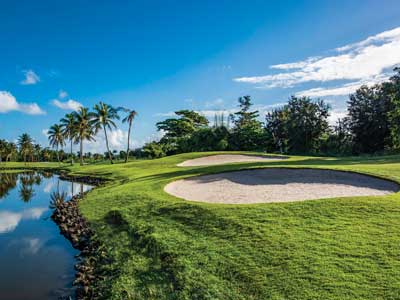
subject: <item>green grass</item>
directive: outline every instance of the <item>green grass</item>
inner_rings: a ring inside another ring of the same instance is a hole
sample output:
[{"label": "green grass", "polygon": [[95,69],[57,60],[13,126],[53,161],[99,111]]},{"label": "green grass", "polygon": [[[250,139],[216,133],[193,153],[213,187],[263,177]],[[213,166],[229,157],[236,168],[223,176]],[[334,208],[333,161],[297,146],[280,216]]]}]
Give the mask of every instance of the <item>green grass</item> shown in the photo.
[{"label": "green grass", "polygon": [[366,173],[400,182],[400,156],[344,158],[293,157],[287,160],[262,163],[246,163],[209,167],[176,167],[176,164],[185,160],[206,155],[205,153],[192,153],[148,161],[137,161],[125,164],[86,166],[82,168],[75,166],[71,169],[72,173],[97,175],[112,179],[107,185],[93,190],[80,205],[83,213],[90,222],[112,258],[112,263],[103,267],[108,270],[109,276],[103,284],[109,292],[108,299],[239,299],[243,300],[286,299],[400,299],[400,194],[376,197],[360,197],[271,204],[236,205],[223,205],[187,202],[163,193],[163,187],[169,182],[177,179],[201,174],[259,167],[296,167],[328,168]]}]

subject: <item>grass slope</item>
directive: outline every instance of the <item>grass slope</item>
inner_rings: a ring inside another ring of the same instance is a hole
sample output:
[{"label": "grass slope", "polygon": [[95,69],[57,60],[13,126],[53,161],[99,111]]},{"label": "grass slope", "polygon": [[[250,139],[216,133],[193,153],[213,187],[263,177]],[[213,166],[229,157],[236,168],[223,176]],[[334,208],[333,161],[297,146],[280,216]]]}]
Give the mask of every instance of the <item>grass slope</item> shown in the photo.
[{"label": "grass slope", "polygon": [[243,300],[264,299],[400,299],[400,194],[381,197],[360,197],[273,204],[233,205],[221,205],[189,202],[175,198],[163,192],[163,187],[172,180],[201,174],[259,167],[301,167],[328,168],[361,172],[400,181],[400,156],[368,158],[329,158],[295,157],[281,161],[246,163],[208,167],[175,167],[182,161],[206,155],[205,153],[192,153],[148,161],[137,161],[125,164],[72,167],[71,172],[79,174],[90,174],[114,179],[106,186],[93,190],[81,204],[82,211],[97,232],[97,238],[104,242],[112,258],[112,264],[105,266],[109,271],[110,277],[103,283],[109,292],[108,299],[239,299]]}]

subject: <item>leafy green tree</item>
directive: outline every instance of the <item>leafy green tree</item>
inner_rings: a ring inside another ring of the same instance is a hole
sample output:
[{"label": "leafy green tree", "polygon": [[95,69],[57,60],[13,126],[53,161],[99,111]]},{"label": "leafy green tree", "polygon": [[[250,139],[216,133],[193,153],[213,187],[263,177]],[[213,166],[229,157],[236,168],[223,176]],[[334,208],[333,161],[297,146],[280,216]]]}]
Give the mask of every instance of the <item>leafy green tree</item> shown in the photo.
[{"label": "leafy green tree", "polygon": [[57,160],[60,164],[59,146],[63,147],[65,145],[65,141],[64,136],[61,125],[57,124],[56,124],[52,126],[51,126],[48,131],[48,139],[51,147],[56,148],[57,156]]},{"label": "leafy green tree", "polygon": [[83,166],[83,144],[85,140],[90,141],[94,141],[95,131],[93,126],[92,121],[94,117],[93,113],[90,112],[88,108],[80,107],[78,111],[74,112],[74,117],[76,120],[76,130],[74,136],[75,143],[80,143],[80,149],[79,153],[80,159],[80,165]]},{"label": "leafy green tree", "polygon": [[[357,153],[375,153],[384,151],[387,148],[391,148],[391,134],[389,118],[390,112],[392,109],[392,100],[390,95],[384,90],[382,85],[379,84],[371,87],[365,86],[360,87],[355,93],[351,95],[348,104],[348,112],[351,132],[352,132],[354,144],[354,151]],[[394,115],[393,115],[392,121],[396,120]]]},{"label": "leafy green tree", "polygon": [[195,131],[199,129],[208,125],[208,121],[207,118],[194,111],[188,110],[179,110],[174,113],[180,118],[170,118],[156,124],[158,130],[161,131],[161,130],[165,132],[165,139],[172,138],[179,138],[187,136],[191,134]]},{"label": "leafy green tree", "polygon": [[389,125],[390,129],[390,133],[393,147],[396,149],[400,149],[400,68],[395,68],[396,74],[390,78],[389,82],[382,83],[382,88],[385,94],[388,94],[392,105],[390,112],[388,114]]},{"label": "leafy green tree", "polygon": [[60,123],[62,128],[62,132],[64,136],[64,138],[69,140],[70,142],[70,154],[71,164],[72,166],[74,162],[73,151],[73,144],[74,138],[76,134],[76,123],[75,114],[71,113],[65,115],[65,117],[60,120]]},{"label": "leafy green tree", "polygon": [[230,134],[228,130],[225,126],[211,127],[202,128],[194,132],[189,138],[179,140],[179,148],[181,152],[212,151],[222,151],[228,149],[228,142]]},{"label": "leafy green tree", "polygon": [[266,118],[266,131],[270,136],[271,145],[269,150],[273,151],[277,150],[281,153],[287,152],[288,132],[286,127],[288,119],[288,110],[280,108],[267,113]]},{"label": "leafy green tree", "polygon": [[110,162],[113,163],[113,157],[109,148],[109,145],[107,133],[107,129],[111,131],[117,127],[114,121],[115,119],[119,119],[118,110],[111,106],[102,102],[98,102],[100,103],[94,105],[94,112],[92,122],[96,133],[101,129],[103,130],[105,137],[106,145]]},{"label": "leafy green tree", "polygon": [[127,149],[125,158],[125,162],[126,164],[129,158],[130,148],[130,138],[132,125],[134,120],[137,115],[137,112],[134,110],[124,109],[124,110],[127,114],[127,116],[121,121],[124,123],[128,123],[129,129],[128,127],[128,132]]},{"label": "leafy green tree", "polygon": [[163,144],[155,142],[151,142],[145,144],[142,149],[146,157],[153,158],[160,158],[165,156],[166,154],[166,153],[163,148]]},{"label": "leafy green tree", "polygon": [[341,155],[339,156],[347,155],[351,155],[353,150],[353,143],[351,131],[349,125],[349,118],[345,117],[337,120],[336,124],[333,126],[331,131],[328,135],[326,139],[321,145],[320,152],[330,155]]},{"label": "leafy green tree", "polygon": [[229,116],[233,124],[232,132],[230,136],[229,146],[234,150],[259,150],[264,149],[265,145],[264,137],[265,137],[263,128],[262,123],[258,120],[259,114],[258,110],[252,111],[251,109],[252,105],[250,96],[246,96],[242,97],[239,97],[238,101],[239,103],[239,111]]},{"label": "leafy green tree", "polygon": [[323,136],[328,134],[329,130],[328,120],[330,107],[322,100],[313,101],[307,97],[299,97],[292,96],[289,100],[288,104],[267,114],[266,119],[266,130],[271,136],[275,144],[276,148],[282,152],[286,152],[299,154],[310,153],[315,153],[319,151]]}]

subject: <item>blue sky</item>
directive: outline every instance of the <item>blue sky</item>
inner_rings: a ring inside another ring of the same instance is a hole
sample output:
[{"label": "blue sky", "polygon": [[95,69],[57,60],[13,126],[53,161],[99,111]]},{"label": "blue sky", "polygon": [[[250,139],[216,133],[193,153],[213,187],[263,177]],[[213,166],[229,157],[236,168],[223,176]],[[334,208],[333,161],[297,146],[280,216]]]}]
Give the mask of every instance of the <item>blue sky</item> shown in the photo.
[{"label": "blue sky", "polygon": [[[0,1],[0,126],[0,138],[13,140],[23,132],[29,132],[39,143],[48,144],[44,132],[65,114],[80,105],[90,106],[101,100],[114,105],[136,109],[139,113],[133,132],[134,147],[158,136],[154,124],[170,115],[175,110],[186,108],[197,110],[210,117],[219,111],[231,112],[235,107],[237,98],[242,95],[251,95],[257,108],[263,113],[287,100],[291,94],[305,95],[324,98],[333,105],[332,120],[343,115],[348,94],[361,84],[371,84],[387,79],[393,67],[400,63],[400,6],[397,1],[383,0],[318,1],[170,1]],[[112,133],[111,144],[114,149],[125,148],[126,127],[121,126],[120,130]],[[103,141],[100,135],[96,143],[87,146],[87,151],[104,151]]]}]

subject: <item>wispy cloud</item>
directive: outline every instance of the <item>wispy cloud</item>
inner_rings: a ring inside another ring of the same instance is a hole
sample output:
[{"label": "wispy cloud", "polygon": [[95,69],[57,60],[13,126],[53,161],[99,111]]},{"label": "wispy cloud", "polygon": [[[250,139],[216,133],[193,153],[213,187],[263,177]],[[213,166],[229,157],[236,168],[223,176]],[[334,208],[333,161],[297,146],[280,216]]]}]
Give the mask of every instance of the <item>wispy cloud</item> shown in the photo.
[{"label": "wispy cloud", "polygon": [[59,93],[58,97],[59,99],[63,99],[67,97],[68,95],[68,93],[66,91],[62,90],[60,90]]},{"label": "wispy cloud", "polygon": [[370,86],[381,82],[386,81],[390,78],[390,75],[380,74],[380,75],[364,80],[354,82],[346,83],[340,86],[330,87],[331,88],[326,87],[322,87],[305,90],[299,92],[295,94],[298,96],[320,97],[331,96],[337,96],[348,95],[353,93],[359,88],[363,85]]},{"label": "wispy cloud", "polygon": [[42,115],[47,113],[41,109],[37,103],[19,103],[16,99],[10,92],[4,91],[0,91],[0,113],[7,113],[13,111],[18,111],[22,112],[26,114],[35,115]]},{"label": "wispy cloud", "polygon": [[24,70],[22,71],[25,77],[20,83],[23,85],[34,85],[40,82],[40,77],[32,70]]},{"label": "wispy cloud", "polygon": [[218,98],[212,101],[207,101],[205,104],[206,107],[209,108],[221,108],[223,107],[225,103],[223,99],[222,98]]},{"label": "wispy cloud", "polygon": [[335,55],[320,57],[310,57],[302,61],[291,63],[280,64],[269,67],[275,70],[286,71],[278,73],[260,76],[240,77],[233,80],[239,82],[253,84],[260,88],[274,88],[278,87],[285,88],[294,86],[309,82],[325,83],[339,81],[344,81],[346,82],[334,88],[327,89],[323,88],[313,89],[302,92],[314,96],[337,95],[344,95],[353,91],[362,84],[369,84],[378,82],[388,77],[393,68],[400,63],[400,27],[377,34],[357,43],[351,44],[335,49]]},{"label": "wispy cloud", "polygon": [[64,110],[77,110],[84,105],[81,104],[81,103],[75,100],[71,99],[68,100],[63,102],[57,99],[53,99],[55,100],[52,100],[52,104],[57,107]]}]

